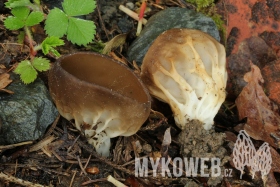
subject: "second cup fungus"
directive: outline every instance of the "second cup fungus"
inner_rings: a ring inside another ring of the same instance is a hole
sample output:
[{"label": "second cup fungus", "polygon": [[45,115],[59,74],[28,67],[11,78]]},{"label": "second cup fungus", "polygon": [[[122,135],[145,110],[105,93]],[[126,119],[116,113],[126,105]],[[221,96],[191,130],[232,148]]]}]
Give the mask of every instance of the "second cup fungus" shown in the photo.
[{"label": "second cup fungus", "polygon": [[200,120],[204,125],[203,127],[207,130],[211,128],[213,124],[213,120],[226,96],[225,88],[227,80],[225,48],[211,36],[199,30],[185,29],[171,29],[158,36],[149,49],[144,58],[142,66],[141,78],[148,88],[151,94],[157,98],[169,104],[174,114],[175,121],[178,126],[183,129],[185,124],[193,120]]},{"label": "second cup fungus", "polygon": [[151,105],[151,100],[148,92],[138,77],[126,66],[106,56],[94,53],[81,52],[61,57],[49,73],[49,86],[51,95],[61,115],[68,120],[75,119],[75,124],[77,129],[84,133],[89,143],[95,147],[97,152],[103,156],[109,156],[110,138],[118,136],[129,136],[135,134],[148,117]]}]

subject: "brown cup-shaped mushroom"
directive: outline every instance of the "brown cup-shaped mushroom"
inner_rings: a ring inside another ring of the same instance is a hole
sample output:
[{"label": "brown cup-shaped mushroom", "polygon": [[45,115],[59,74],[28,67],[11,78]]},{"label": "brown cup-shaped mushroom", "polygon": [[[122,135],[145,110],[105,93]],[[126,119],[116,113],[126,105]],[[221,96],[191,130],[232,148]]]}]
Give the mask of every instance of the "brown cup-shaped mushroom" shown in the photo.
[{"label": "brown cup-shaped mushroom", "polygon": [[129,136],[135,134],[148,117],[151,105],[151,100],[148,92],[138,77],[126,66],[106,56],[96,53],[80,52],[59,58],[49,73],[49,86],[51,95],[61,115],[68,120],[75,119],[76,128],[83,132],[90,143],[96,148],[97,152],[104,156],[109,156],[110,138],[118,136]]}]

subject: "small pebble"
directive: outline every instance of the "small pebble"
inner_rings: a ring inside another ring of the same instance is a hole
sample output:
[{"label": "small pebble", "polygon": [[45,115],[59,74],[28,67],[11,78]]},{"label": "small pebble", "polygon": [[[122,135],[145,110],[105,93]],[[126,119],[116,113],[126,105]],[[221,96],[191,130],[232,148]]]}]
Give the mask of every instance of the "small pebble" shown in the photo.
[{"label": "small pebble", "polygon": [[149,144],[144,144],[143,147],[144,152],[147,153],[151,153],[152,151],[152,146]]},{"label": "small pebble", "polygon": [[134,4],[132,2],[128,2],[128,4],[127,2],[125,6],[130,9],[133,10],[134,8]]}]

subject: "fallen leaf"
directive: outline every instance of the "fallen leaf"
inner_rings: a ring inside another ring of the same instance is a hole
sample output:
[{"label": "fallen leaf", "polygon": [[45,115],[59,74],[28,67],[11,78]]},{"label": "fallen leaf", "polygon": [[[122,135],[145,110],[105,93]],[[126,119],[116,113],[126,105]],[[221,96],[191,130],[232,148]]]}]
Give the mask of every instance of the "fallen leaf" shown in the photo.
[{"label": "fallen leaf", "polygon": [[15,93],[9,90],[5,89],[4,88],[9,85],[12,81],[12,80],[8,78],[10,78],[10,74],[6,73],[2,73],[4,74],[0,74],[0,91],[4,91],[11,94]]},{"label": "fallen leaf", "polygon": [[276,111],[276,107],[269,99],[265,94],[261,85],[259,84],[264,82],[259,68],[255,65],[251,64],[251,71],[245,74],[244,79],[248,84],[245,86],[235,102],[237,107],[240,120],[246,118],[247,118],[247,122],[244,126],[244,130],[253,138],[257,140],[262,140],[269,143],[272,146],[278,148],[280,147],[280,131],[279,127],[280,121],[280,117]]},{"label": "fallen leaf", "polygon": [[[137,178],[133,176],[129,176],[125,181],[124,183],[127,185],[129,185],[131,187],[145,187],[143,186],[147,185],[146,183],[145,185],[141,183],[141,181],[137,179]],[[151,183],[150,186],[153,186]]]},{"label": "fallen leaf", "polygon": [[[245,83],[240,77],[246,72],[249,71],[250,65],[249,61],[251,61],[261,69],[268,63],[277,59],[274,57],[280,57],[280,0],[244,0],[240,1],[232,0],[221,0],[215,5],[218,12],[223,18],[225,20],[227,33],[226,35],[227,39],[226,43],[228,71],[229,78],[227,88],[228,98],[235,99],[239,94],[243,88]],[[258,39],[257,45],[252,45],[251,38]],[[260,39],[262,39],[262,43],[261,45]]]},{"label": "fallen leaf", "polygon": [[267,180],[265,181],[265,185],[263,186],[268,187],[279,187],[279,184],[277,182],[277,180],[276,180],[274,175],[272,171],[271,170],[267,177]]},{"label": "fallen leaf", "polygon": [[261,70],[261,71],[265,81],[265,88],[266,92],[268,95],[269,99],[273,101],[279,106],[280,106],[280,96],[279,98],[280,92],[280,59],[277,60],[269,63]]},{"label": "fallen leaf", "polygon": [[89,167],[85,169],[87,173],[88,173],[95,175],[100,173],[98,172],[100,172],[98,167]]},{"label": "fallen leaf", "polygon": [[243,76],[246,72],[250,71],[250,62],[256,65],[261,69],[271,62],[277,59],[276,54],[271,47],[269,47],[263,39],[259,37],[254,36],[244,40],[240,45],[238,52],[227,57],[227,64],[228,78],[229,76],[227,87],[228,92],[230,97],[235,98],[239,95],[246,83],[243,78]]},{"label": "fallen leaf", "polygon": [[[239,47],[241,42],[248,38],[252,36],[262,36],[270,41],[274,50],[276,50],[276,52],[280,52],[280,44],[272,41],[273,36],[275,42],[275,37],[280,37],[279,33],[280,17],[280,1],[276,0],[246,0],[241,1],[231,0],[224,0],[217,4],[217,8],[227,21],[227,37],[231,37],[231,40],[226,44],[230,46],[229,54],[237,53]],[[280,55],[280,53],[277,54]]]},{"label": "fallen leaf", "polygon": [[274,172],[280,173],[280,156],[278,152],[272,147],[270,147],[270,149],[272,160],[271,170]]},{"label": "fallen leaf", "polygon": [[118,47],[120,47],[124,45],[127,37],[127,34],[120,34],[116,36],[112,39],[106,43],[105,42],[105,46],[102,52],[102,54],[107,54],[113,50],[114,49]]}]

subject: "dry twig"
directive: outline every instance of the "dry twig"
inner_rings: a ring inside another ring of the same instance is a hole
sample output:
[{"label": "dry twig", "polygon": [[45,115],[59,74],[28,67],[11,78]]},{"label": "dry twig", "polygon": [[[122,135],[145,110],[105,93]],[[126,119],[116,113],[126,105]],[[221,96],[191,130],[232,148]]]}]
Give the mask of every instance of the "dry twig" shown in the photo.
[{"label": "dry twig", "polygon": [[0,172],[0,179],[2,179],[2,180],[18,184],[23,186],[30,187],[48,187],[40,184],[37,184],[27,181],[20,179],[10,175],[5,174],[2,172]]},{"label": "dry twig", "polygon": [[34,142],[30,141],[26,141],[28,142],[23,142],[15,144],[8,145],[0,146],[0,153],[5,150],[9,149],[13,149],[13,148],[25,145],[31,144]]}]

